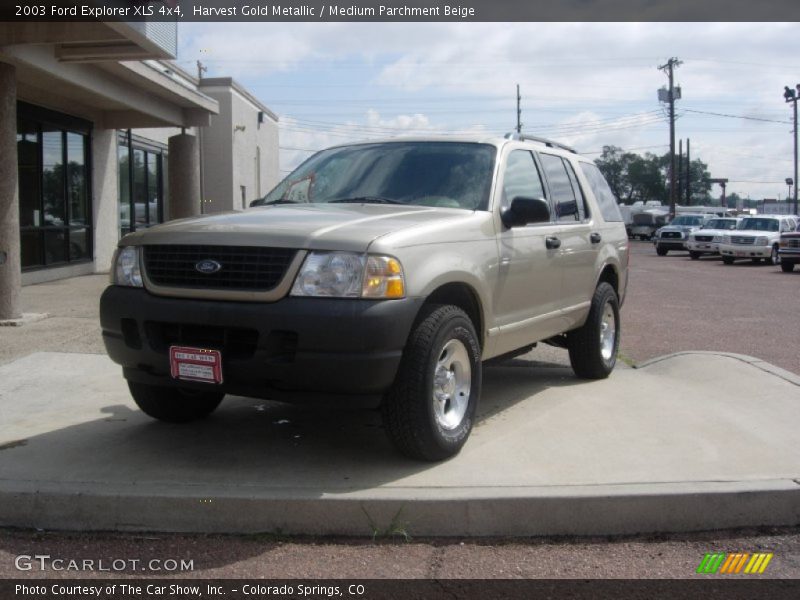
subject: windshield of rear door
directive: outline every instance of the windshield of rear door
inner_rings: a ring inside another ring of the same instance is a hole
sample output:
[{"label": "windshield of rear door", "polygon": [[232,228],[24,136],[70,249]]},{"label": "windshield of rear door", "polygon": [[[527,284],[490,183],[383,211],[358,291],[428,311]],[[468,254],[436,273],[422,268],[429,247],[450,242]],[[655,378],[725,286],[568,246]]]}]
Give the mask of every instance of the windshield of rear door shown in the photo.
[{"label": "windshield of rear door", "polygon": [[359,202],[415,205],[485,210],[488,206],[497,148],[488,144],[453,142],[414,142],[410,141],[353,145],[325,150],[316,154],[302,164],[268,194],[253,204]]}]

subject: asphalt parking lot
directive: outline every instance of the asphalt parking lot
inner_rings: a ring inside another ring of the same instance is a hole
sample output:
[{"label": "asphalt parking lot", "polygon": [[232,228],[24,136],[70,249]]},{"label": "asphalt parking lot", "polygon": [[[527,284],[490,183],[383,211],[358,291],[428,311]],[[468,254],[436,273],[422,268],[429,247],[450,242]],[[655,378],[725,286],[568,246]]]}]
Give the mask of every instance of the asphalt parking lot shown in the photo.
[{"label": "asphalt parking lot", "polygon": [[778,266],[739,261],[732,265],[724,265],[719,257],[709,255],[693,262],[686,252],[671,251],[667,256],[658,257],[651,242],[632,241],[632,247],[628,293],[622,313],[622,331],[621,349],[624,356],[635,362],[679,351],[698,350],[733,352],[756,357],[800,375],[800,271],[784,274]]}]

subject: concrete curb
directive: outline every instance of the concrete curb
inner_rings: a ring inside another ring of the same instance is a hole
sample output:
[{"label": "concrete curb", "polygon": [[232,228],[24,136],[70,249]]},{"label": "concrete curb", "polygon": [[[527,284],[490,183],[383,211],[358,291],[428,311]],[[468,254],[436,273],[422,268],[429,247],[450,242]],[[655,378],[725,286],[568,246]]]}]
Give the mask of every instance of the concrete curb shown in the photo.
[{"label": "concrete curb", "polygon": [[316,414],[232,397],[215,418],[184,429],[150,422],[133,406],[115,365],[103,356],[46,352],[0,367],[0,422],[0,526],[44,529],[331,535],[491,536],[598,535],[699,531],[756,526],[800,525],[800,436],[796,424],[800,377],[751,357],[717,352],[683,352],[647,361],[600,382],[582,383],[558,370],[500,366],[485,382],[491,397],[472,441],[457,458],[437,465],[409,465],[392,453],[372,413]]},{"label": "concrete curb", "polygon": [[746,355],[732,353],[713,351],[683,351],[652,358],[633,365],[634,369],[643,369],[647,367],[676,357],[685,356],[696,355],[717,356],[731,358],[741,361],[795,385],[800,387],[800,376],[758,358]]},{"label": "concrete curb", "polygon": [[153,495],[138,493],[135,489],[94,491],[72,484],[69,491],[38,485],[4,485],[0,495],[0,524],[43,529],[233,533],[264,533],[361,536],[370,535],[449,536],[514,536],[631,534],[657,532],[684,532],[756,526],[783,526],[800,524],[800,484],[792,480],[768,480],[756,482],[727,482],[643,484],[501,489],[461,489],[437,490],[436,500],[423,490],[373,490],[369,492],[321,496],[308,491],[261,492],[227,489],[210,498],[198,494],[198,490],[179,485],[171,486],[168,494]]}]

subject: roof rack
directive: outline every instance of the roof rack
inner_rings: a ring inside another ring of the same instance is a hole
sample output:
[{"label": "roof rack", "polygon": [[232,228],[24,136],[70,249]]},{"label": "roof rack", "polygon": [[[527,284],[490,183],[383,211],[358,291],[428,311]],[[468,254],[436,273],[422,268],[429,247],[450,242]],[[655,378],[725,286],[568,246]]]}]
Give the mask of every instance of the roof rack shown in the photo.
[{"label": "roof rack", "polygon": [[577,150],[572,147],[556,141],[547,138],[514,132],[504,135],[505,139],[521,141],[533,141],[541,143],[549,147],[559,148],[575,154],[578,154]]}]

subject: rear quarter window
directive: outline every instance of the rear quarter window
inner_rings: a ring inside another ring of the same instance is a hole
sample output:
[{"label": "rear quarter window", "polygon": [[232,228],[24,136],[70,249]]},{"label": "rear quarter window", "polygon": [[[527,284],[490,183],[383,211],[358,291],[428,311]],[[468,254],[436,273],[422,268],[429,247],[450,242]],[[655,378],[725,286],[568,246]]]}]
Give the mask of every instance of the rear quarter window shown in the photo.
[{"label": "rear quarter window", "polygon": [[599,169],[595,164],[591,163],[580,162],[580,167],[587,180],[592,191],[597,201],[599,208],[604,220],[608,222],[619,222],[623,221],[615,196],[611,190]]}]

